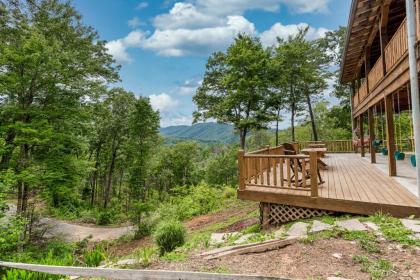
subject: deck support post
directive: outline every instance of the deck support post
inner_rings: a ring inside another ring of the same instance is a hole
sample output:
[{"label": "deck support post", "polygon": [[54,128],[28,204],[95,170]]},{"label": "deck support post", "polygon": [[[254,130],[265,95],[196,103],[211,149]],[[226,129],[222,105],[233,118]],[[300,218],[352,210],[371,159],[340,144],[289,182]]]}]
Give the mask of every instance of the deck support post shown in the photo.
[{"label": "deck support post", "polygon": [[360,114],[359,117],[359,123],[360,139],[360,145],[361,153],[361,157],[365,157],[364,141],[364,137],[363,120],[363,114]]},{"label": "deck support post", "polygon": [[375,128],[375,122],[373,114],[373,109],[371,106],[368,110],[368,115],[369,133],[369,146],[371,161],[371,163],[376,163],[376,153],[374,145],[373,147],[373,142],[376,136],[375,135],[375,131],[374,126]]},{"label": "deck support post", "polygon": [[[413,120],[413,124],[415,148],[415,154],[417,163],[416,166],[416,170],[418,193],[420,198],[420,163],[419,165],[420,157],[420,100],[419,96],[418,75],[417,65],[416,44],[417,40],[416,31],[416,20],[414,10],[414,0],[406,0],[407,28],[408,43],[409,65],[410,80],[411,92],[411,99]],[[416,11],[418,17],[419,9],[419,1],[416,1]]]},{"label": "deck support post", "polygon": [[388,166],[389,176],[395,176],[397,175],[396,166],[396,161],[394,157],[395,149],[395,139],[394,130],[393,109],[392,102],[393,98],[392,94],[385,97],[385,107],[386,129],[387,140],[388,158]]},{"label": "deck support post", "polygon": [[267,230],[269,227],[270,223],[269,219],[270,211],[270,203],[265,202],[261,202],[261,206],[260,204],[261,210],[261,217],[262,221],[261,222],[261,226],[263,230]]},{"label": "deck support post", "polygon": [[311,197],[318,197],[318,165],[317,167],[318,161],[318,156],[317,152],[311,152],[309,153],[310,159],[310,167],[311,181],[310,179],[311,187]]},{"label": "deck support post", "polygon": [[243,150],[239,150],[238,155],[238,168],[239,186],[239,190],[244,190],[245,188],[245,167],[245,159],[244,154],[245,156],[245,151]]}]

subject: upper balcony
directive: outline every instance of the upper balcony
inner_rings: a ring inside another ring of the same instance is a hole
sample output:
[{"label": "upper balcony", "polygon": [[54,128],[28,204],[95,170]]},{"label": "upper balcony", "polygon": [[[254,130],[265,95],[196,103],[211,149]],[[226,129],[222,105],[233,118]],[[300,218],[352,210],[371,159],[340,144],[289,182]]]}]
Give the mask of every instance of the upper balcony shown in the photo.
[{"label": "upper balcony", "polygon": [[[359,111],[363,111],[366,104],[380,93],[389,83],[402,76],[402,75],[408,68],[407,51],[408,47],[407,36],[407,26],[406,19],[404,19],[384,49],[384,50],[368,73],[361,81],[360,86],[355,91],[353,98],[353,111],[356,115]],[[386,80],[386,85],[381,86]]]}]

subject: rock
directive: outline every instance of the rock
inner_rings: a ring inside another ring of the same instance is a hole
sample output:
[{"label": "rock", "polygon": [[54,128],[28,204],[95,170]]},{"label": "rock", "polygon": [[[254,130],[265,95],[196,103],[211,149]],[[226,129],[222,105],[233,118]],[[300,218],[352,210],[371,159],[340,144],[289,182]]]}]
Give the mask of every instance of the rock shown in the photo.
[{"label": "rock", "polygon": [[136,259],[123,259],[125,260],[121,260],[117,262],[117,265],[122,266],[129,265],[133,265],[138,263],[140,262]]},{"label": "rock", "polygon": [[336,224],[341,227],[347,230],[352,231],[367,231],[367,229],[361,222],[356,219],[351,219],[349,220],[337,221]]},{"label": "rock", "polygon": [[210,239],[210,244],[215,245],[220,244],[225,242],[231,237],[234,235],[240,234],[237,232],[231,232],[229,233],[212,233]]},{"label": "rock", "polygon": [[364,222],[364,225],[373,231],[378,232],[380,230],[378,226],[375,223],[371,222]]},{"label": "rock", "polygon": [[308,224],[303,222],[296,222],[298,223],[294,223],[287,232],[287,236],[292,237],[303,237],[307,235],[307,232]]},{"label": "rock", "polygon": [[410,235],[410,238],[413,239],[420,239],[420,233],[417,233]]},{"label": "rock", "polygon": [[315,220],[312,225],[312,228],[310,229],[310,233],[315,233],[331,229],[333,226],[319,221]]},{"label": "rock", "polygon": [[233,242],[236,245],[246,242],[248,239],[256,235],[254,234],[256,233],[248,233],[250,234],[245,234],[243,235],[239,238]]},{"label": "rock", "polygon": [[418,220],[405,219],[401,219],[402,224],[407,228],[411,230],[416,233],[420,233],[420,221]]},{"label": "rock", "polygon": [[333,253],[332,256],[338,259],[341,259],[343,255],[340,253]]}]

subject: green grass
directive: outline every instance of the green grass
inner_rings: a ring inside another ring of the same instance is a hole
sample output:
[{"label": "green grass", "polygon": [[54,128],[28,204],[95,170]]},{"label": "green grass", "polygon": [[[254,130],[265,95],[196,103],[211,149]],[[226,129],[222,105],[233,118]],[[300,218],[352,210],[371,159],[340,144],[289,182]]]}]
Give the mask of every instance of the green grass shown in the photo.
[{"label": "green grass", "polygon": [[186,260],[187,258],[187,254],[183,252],[182,252],[172,251],[174,252],[169,252],[160,257],[161,260],[163,260],[171,262],[181,262]]},{"label": "green grass", "polygon": [[149,266],[150,264],[154,259],[157,253],[157,249],[152,247],[147,247],[138,249],[134,252],[134,256],[138,259],[141,265],[145,267]]},{"label": "green grass", "polygon": [[260,224],[255,224],[250,226],[249,226],[241,231],[244,234],[256,233],[260,233],[261,232],[261,228]]},{"label": "green grass", "polygon": [[361,271],[364,272],[369,273],[371,279],[375,280],[379,280],[384,278],[390,275],[391,272],[393,267],[391,263],[389,261],[382,259],[375,260],[371,260],[366,256],[353,256],[353,261],[361,265]]},{"label": "green grass", "polygon": [[370,253],[380,253],[379,243],[373,233],[364,231],[345,231],[342,233],[343,239],[348,240],[357,240],[359,243],[362,249]]},{"label": "green grass", "polygon": [[413,234],[412,231],[404,227],[400,220],[390,216],[379,213],[375,215],[370,217],[369,216],[369,220],[375,223],[379,226],[381,231],[387,239],[391,241],[395,241],[402,244],[408,245],[412,245],[420,247],[420,240],[413,239],[409,236]]}]

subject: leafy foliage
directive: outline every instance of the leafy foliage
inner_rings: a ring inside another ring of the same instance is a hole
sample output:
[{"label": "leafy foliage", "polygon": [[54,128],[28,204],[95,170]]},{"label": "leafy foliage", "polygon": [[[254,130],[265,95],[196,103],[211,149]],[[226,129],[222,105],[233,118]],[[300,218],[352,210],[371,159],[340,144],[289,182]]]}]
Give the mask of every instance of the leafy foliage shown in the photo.
[{"label": "leafy foliage", "polygon": [[183,225],[179,222],[175,220],[167,220],[169,221],[164,221],[158,224],[157,228],[154,234],[155,241],[159,247],[161,255],[172,251],[176,248],[183,245],[185,243],[185,239],[186,231]]}]

